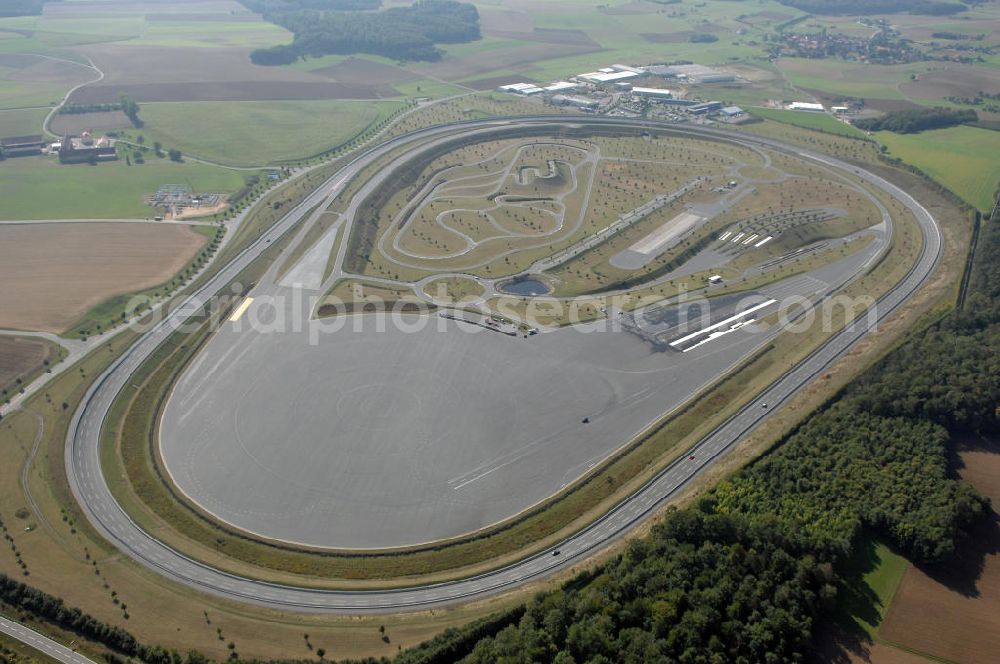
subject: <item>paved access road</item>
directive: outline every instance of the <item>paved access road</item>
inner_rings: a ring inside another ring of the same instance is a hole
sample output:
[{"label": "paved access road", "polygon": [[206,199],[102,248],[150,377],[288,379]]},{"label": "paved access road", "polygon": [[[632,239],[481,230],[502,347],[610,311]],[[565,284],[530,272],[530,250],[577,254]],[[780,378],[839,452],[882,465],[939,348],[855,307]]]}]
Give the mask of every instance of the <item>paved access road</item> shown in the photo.
[{"label": "paved access road", "polygon": [[94,661],[19,623],[0,617],[0,632],[21,642],[32,647],[47,656],[66,664],[96,664]]},{"label": "paved access road", "polygon": [[102,474],[99,456],[99,432],[115,395],[127,384],[131,374],[171,333],[171,325],[183,320],[187,306],[176,309],[166,321],[148,332],[116,361],[89,389],[71,423],[67,440],[66,471],[75,496],[92,525],[128,557],[171,580],[225,598],[278,608],[305,611],[356,613],[432,607],[501,592],[579,562],[628,533],[729,450],[756,426],[850,349],[878,321],[891,314],[923,285],[938,264],[941,250],[941,233],[933,217],[915,199],[882,178],[840,161],[766,139],[706,129],[635,120],[595,117],[538,116],[476,121],[422,130],[397,138],[358,157],[229,264],[192,297],[205,298],[220,290],[271,243],[287,232],[307,209],[342,190],[346,182],[388,149],[458,129],[471,131],[490,127],[536,125],[609,125],[627,129],[662,128],[695,136],[708,136],[761,144],[850,172],[899,199],[913,212],[922,229],[925,241],[917,264],[904,280],[878,302],[877,317],[866,317],[853,328],[839,332],[681,458],[595,523],[549,550],[486,574],[450,582],[393,590],[369,591],[331,591],[271,584],[233,575],[190,559],[166,546],[135,524],[113,498]]}]

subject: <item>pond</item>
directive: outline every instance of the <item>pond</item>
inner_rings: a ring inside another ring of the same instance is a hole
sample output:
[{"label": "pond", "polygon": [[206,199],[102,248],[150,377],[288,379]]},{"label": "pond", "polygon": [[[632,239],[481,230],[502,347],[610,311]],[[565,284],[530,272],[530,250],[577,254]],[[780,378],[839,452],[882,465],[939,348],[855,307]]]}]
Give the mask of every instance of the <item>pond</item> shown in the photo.
[{"label": "pond", "polygon": [[527,278],[506,281],[497,285],[497,290],[503,293],[524,296],[536,296],[548,294],[552,289],[543,282],[537,279]]}]

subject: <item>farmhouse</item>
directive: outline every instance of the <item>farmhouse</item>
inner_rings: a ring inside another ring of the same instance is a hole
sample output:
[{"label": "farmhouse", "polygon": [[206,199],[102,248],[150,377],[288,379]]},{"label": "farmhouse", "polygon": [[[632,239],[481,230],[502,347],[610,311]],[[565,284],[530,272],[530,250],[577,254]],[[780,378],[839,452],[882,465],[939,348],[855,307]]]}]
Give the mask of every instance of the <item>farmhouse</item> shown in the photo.
[{"label": "farmhouse", "polygon": [[68,136],[64,137],[59,150],[59,156],[60,162],[65,164],[78,163],[95,163],[99,161],[109,161],[118,159],[116,148],[113,140],[105,136],[95,140],[89,132],[84,132],[82,136],[78,139]]},{"label": "farmhouse", "polygon": [[38,135],[16,137],[0,138],[0,153],[4,158],[37,155],[41,154],[44,143],[43,137]]}]

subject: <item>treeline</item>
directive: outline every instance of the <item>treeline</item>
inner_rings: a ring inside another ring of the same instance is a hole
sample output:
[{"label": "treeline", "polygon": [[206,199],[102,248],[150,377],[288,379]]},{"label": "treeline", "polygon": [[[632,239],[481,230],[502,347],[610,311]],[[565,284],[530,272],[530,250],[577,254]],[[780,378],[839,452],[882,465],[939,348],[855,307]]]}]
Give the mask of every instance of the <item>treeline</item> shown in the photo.
[{"label": "treeline", "polygon": [[44,4],[53,0],[0,0],[0,17],[8,17],[38,15],[42,13]]},{"label": "treeline", "polygon": [[915,109],[890,112],[881,117],[855,120],[853,124],[860,129],[868,131],[878,131],[885,130],[897,133],[915,133],[926,130],[943,128],[963,124],[970,124],[978,121],[978,116],[975,110],[969,109],[956,110],[940,108],[931,109]]},{"label": "treeline", "polygon": [[940,0],[779,0],[780,3],[811,14],[830,15],[868,15],[902,13],[932,15],[949,15],[959,13],[968,9],[965,4]]},{"label": "treeline", "polygon": [[[149,664],[176,664],[169,651],[161,648],[141,646],[132,634],[121,628],[107,624],[76,608],[66,606],[62,599],[26,585],[0,573],[0,603],[14,607],[90,640],[101,644],[119,653],[138,658]],[[198,664],[196,659],[190,664]]]},{"label": "treeline", "polygon": [[738,516],[720,515],[709,508],[674,511],[645,538],[631,542],[626,552],[590,576],[583,575],[559,590],[532,599],[519,623],[479,642],[462,663],[489,664],[500,661],[586,662],[596,664],[656,662],[802,662],[808,656],[815,618],[832,607],[836,592],[834,568],[773,524],[751,525]]},{"label": "treeline", "polygon": [[121,103],[87,104],[69,103],[60,107],[58,111],[59,115],[70,114],[82,114],[102,112],[110,112],[122,110]]},{"label": "treeline", "polygon": [[259,65],[283,65],[308,56],[317,57],[330,54],[347,54],[364,53],[402,60],[438,60],[442,54],[435,44],[459,43],[480,39],[479,13],[473,5],[452,0],[419,0],[409,7],[397,7],[378,12],[329,12],[306,10],[267,14],[267,19],[291,31],[295,36],[292,43],[253,51],[250,60]]},{"label": "treeline", "polygon": [[119,104],[120,108],[125,114],[135,128],[142,128],[144,124],[142,120],[139,117],[140,106],[126,94],[121,94]]}]

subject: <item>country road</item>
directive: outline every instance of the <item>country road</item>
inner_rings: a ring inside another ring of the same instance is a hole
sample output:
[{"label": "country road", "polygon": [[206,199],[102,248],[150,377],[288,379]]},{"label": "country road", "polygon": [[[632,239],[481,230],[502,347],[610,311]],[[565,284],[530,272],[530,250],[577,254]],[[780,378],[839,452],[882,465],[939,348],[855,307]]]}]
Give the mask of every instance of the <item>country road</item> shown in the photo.
[{"label": "country road", "polygon": [[7,635],[64,664],[96,664],[94,661],[23,625],[0,616],[0,633]]},{"label": "country road", "polygon": [[[287,610],[352,613],[383,612],[440,606],[501,592],[576,564],[625,536],[737,445],[744,437],[847,352],[877,323],[892,314],[925,283],[940,261],[942,242],[936,220],[916,200],[884,179],[839,160],[771,140],[713,130],[637,120],[598,117],[532,116],[528,117],[470,121],[415,131],[383,143],[357,157],[208,281],[192,298],[206,299],[221,290],[270,245],[292,229],[303,213],[313,206],[342,192],[352,177],[389,150],[451,131],[543,125],[592,125],[628,128],[658,127],[694,136],[724,137],[783,151],[850,173],[896,197],[913,212],[925,236],[921,254],[912,271],[878,302],[877,315],[839,332],[763,391],[760,395],[667,468],[593,524],[550,549],[494,571],[459,580],[416,587],[374,591],[336,591],[279,585],[233,575],[184,556],[141,529],[115,501],[101,470],[99,447],[100,432],[112,402],[137,368],[168,337],[190,308],[179,306],[167,319],[146,333],[92,384],[75,414],[67,435],[66,470],[74,495],[95,529],[133,560],[171,580],[217,596]],[[346,243],[342,243],[336,265],[341,266]],[[352,219],[345,220],[344,234],[349,233]]]}]

